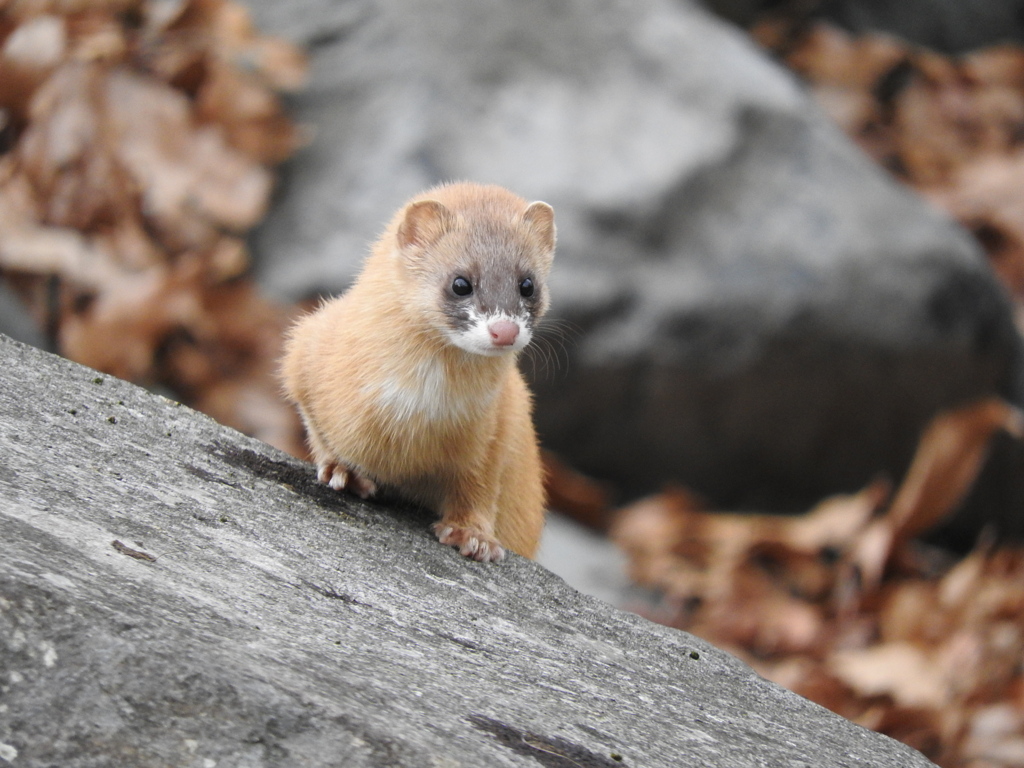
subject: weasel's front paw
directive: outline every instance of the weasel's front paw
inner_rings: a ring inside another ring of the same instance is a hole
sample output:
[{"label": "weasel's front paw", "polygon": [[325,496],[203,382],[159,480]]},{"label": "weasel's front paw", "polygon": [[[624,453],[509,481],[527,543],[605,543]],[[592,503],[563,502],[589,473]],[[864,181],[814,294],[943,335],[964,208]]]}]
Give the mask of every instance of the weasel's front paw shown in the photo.
[{"label": "weasel's front paw", "polygon": [[371,480],[361,475],[357,470],[338,463],[328,463],[318,466],[318,479],[336,490],[347,490],[363,499],[367,499],[373,496],[377,491],[377,485]]},{"label": "weasel's front paw", "polygon": [[450,525],[442,521],[433,525],[433,530],[442,544],[457,548],[461,555],[483,562],[497,562],[504,558],[505,554],[504,550],[497,540],[492,536],[488,535],[477,529]]}]

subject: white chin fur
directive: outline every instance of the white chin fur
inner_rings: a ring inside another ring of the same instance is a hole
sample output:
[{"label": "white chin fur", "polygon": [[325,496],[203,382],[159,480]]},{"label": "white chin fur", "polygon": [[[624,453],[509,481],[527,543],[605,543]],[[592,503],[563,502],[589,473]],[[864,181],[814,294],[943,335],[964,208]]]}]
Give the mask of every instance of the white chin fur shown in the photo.
[{"label": "white chin fur", "polygon": [[[499,356],[514,352],[519,352],[529,344],[532,338],[532,332],[520,319],[503,315],[484,317],[473,316],[473,323],[469,329],[462,331],[447,330],[447,335],[450,341],[456,346],[470,353],[488,356]],[[513,344],[505,346],[496,346],[493,342],[488,327],[492,323],[501,320],[517,323],[520,330]]]}]

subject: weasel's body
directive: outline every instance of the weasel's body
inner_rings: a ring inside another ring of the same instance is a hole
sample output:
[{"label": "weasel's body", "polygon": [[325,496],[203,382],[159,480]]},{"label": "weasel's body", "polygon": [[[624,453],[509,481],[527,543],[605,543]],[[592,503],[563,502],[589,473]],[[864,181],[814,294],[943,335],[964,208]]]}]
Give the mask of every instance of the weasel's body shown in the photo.
[{"label": "weasel's body", "polygon": [[345,488],[365,498],[382,487],[437,510],[442,518],[434,527],[441,542],[460,548],[461,554],[485,561],[501,559],[504,546],[530,558],[534,555],[543,525],[542,469],[532,420],[530,395],[516,364],[517,353],[529,343],[535,322],[548,307],[546,281],[554,253],[554,214],[546,203],[529,203],[498,187],[457,183],[432,189],[405,205],[376,244],[354,286],[299,322],[291,334],[283,364],[284,387],[304,418],[320,479],[338,490]]}]

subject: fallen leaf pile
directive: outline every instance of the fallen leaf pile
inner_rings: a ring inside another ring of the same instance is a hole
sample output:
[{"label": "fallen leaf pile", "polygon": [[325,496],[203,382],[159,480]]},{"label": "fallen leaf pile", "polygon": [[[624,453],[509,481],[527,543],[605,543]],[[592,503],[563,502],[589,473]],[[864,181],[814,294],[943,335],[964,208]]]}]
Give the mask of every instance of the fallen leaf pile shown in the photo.
[{"label": "fallen leaf pile", "polygon": [[753,36],[808,82],[821,105],[837,124],[874,159],[951,214],[977,236],[997,272],[1019,302],[1024,301],[1024,141],[1024,47],[1002,45],[951,58],[879,33],[855,37],[833,26],[784,13],[758,24]]},{"label": "fallen leaf pile", "polygon": [[244,275],[249,263],[243,235],[264,216],[272,187],[271,168],[294,151],[303,138],[282,109],[279,92],[300,86],[305,74],[304,56],[288,43],[256,34],[243,7],[227,0],[24,0],[0,3],[0,270],[65,356],[122,378],[170,389],[177,396],[221,421],[290,451],[302,453],[301,434],[292,411],[281,402],[273,372],[288,311],[262,297]]},{"label": "fallen leaf pile", "polygon": [[685,490],[675,490],[638,502],[616,513],[610,536],[627,553],[631,579],[661,596],[656,608],[644,610],[653,619],[690,631],[747,660],[759,673],[863,725],[907,742],[946,768],[990,768],[1024,765],[1024,550],[983,545],[960,561],[916,543],[914,537],[951,513],[973,483],[983,463],[991,436],[1000,429],[1024,437],[1024,414],[999,399],[991,399],[938,415],[923,435],[910,470],[891,500],[889,485],[877,481],[855,495],[830,498],[803,517],[709,513]]}]

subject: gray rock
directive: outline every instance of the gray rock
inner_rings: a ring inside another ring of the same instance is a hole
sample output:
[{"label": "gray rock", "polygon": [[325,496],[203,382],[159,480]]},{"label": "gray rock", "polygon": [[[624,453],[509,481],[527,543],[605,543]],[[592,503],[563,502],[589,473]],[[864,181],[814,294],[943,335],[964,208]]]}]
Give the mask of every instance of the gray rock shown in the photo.
[{"label": "gray rock", "polygon": [[0,763],[20,768],[108,766],[224,768],[270,766],[541,766],[564,768],[583,766],[931,766],[912,749],[855,725],[761,679],[739,661],[691,636],[649,622],[577,593],[539,566],[514,555],[500,565],[472,563],[434,541],[423,512],[364,504],[315,483],[313,469],[164,398],[0,336]]},{"label": "gray rock", "polygon": [[627,559],[624,552],[606,537],[560,513],[550,512],[547,517],[542,544],[536,556],[537,562],[564,580],[568,585],[581,592],[601,599],[614,606],[623,607],[636,603],[636,594],[648,594],[631,585],[627,575]]},{"label": "gray rock", "polygon": [[[316,140],[290,166],[275,208],[254,241],[264,284],[286,298],[344,289],[382,225],[407,196],[441,180],[465,178],[498,183],[556,206],[560,242],[553,283],[552,329],[525,368],[534,375],[539,429],[546,444],[579,468],[634,494],[650,491],[673,479],[690,485],[719,506],[805,509],[826,494],[858,488],[883,471],[897,479],[909,463],[919,432],[936,410],[996,391],[1019,399],[1020,346],[1004,294],[968,235],[875,167],[830,124],[791,77],[766,58],[743,34],[687,2],[656,0],[473,2],[453,0],[284,4],[251,0],[259,24],[312,47],[312,85],[296,101],[297,115],[316,129]],[[993,479],[999,511],[1020,507],[1006,491],[1016,472]],[[1007,515],[1006,526],[1024,533],[1024,523]]]},{"label": "gray rock", "polygon": [[26,309],[14,292],[8,285],[0,281],[0,332],[18,340],[43,348],[48,346],[45,336],[41,330],[35,326]]}]

